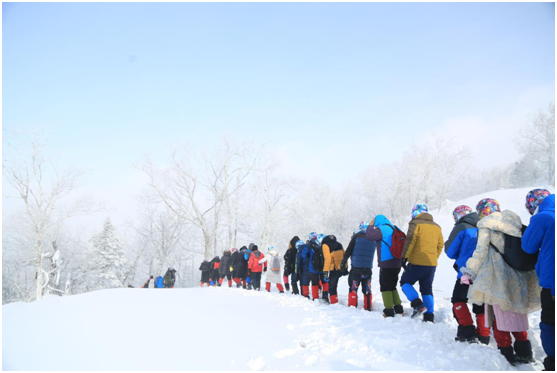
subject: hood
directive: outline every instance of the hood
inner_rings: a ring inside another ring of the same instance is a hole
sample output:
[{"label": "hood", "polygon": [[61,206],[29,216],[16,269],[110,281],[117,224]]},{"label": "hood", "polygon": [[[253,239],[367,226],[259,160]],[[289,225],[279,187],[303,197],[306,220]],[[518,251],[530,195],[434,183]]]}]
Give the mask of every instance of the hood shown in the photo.
[{"label": "hood", "polygon": [[329,235],[324,238],[323,237],[322,245],[327,244],[329,247],[331,243],[337,242],[337,240],[336,236],[332,235]]},{"label": "hood", "polygon": [[432,216],[430,213],[422,213],[416,216],[416,217],[412,219],[412,221],[417,220],[429,221],[433,221],[433,217]]},{"label": "hood", "polygon": [[219,256],[215,256],[212,261],[220,261]]},{"label": "hood", "polygon": [[461,223],[466,223],[475,227],[477,227],[478,223],[480,220],[480,218],[477,212],[473,212],[467,215],[466,215],[460,219],[455,223],[455,226]]},{"label": "hood", "polygon": [[248,250],[246,246],[242,246],[239,251],[243,252]]},{"label": "hood", "polygon": [[300,240],[301,239],[297,236],[295,236],[290,240],[289,247],[290,248],[295,248],[295,246],[296,242]]},{"label": "hood", "polygon": [[547,211],[554,212],[555,212],[555,194],[550,194],[552,195],[547,196],[542,202],[539,207],[539,212]]},{"label": "hood", "polygon": [[229,250],[225,250],[223,254],[223,256],[231,256],[231,251]]},{"label": "hood", "polygon": [[374,226],[376,227],[387,224],[392,225],[392,223],[383,215],[378,215],[375,217]]},{"label": "hood", "polygon": [[517,214],[509,210],[505,210],[501,212],[495,212],[487,216],[480,220],[478,224],[478,228],[486,228],[495,231],[504,233],[511,236],[518,237],[522,237],[522,223],[520,218]]}]

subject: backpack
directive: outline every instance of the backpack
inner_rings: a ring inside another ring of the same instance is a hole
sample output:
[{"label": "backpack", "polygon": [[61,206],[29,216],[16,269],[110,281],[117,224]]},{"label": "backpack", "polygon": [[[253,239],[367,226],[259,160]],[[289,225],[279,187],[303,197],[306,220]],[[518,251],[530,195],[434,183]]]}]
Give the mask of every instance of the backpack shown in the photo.
[{"label": "backpack", "polygon": [[314,270],[319,272],[323,270],[324,264],[324,259],[323,252],[321,246],[317,246],[317,245],[313,246],[312,244],[313,248],[312,265]]},{"label": "backpack", "polygon": [[[508,235],[504,233],[504,244],[505,252],[501,253],[497,248],[497,247],[490,242],[490,244],[503,258],[506,263],[511,267],[519,271],[531,271],[535,269],[535,266],[538,260],[539,250],[533,254],[526,253],[522,248],[521,238]],[[527,227],[522,224],[522,233],[524,233]]]},{"label": "backpack", "polygon": [[390,250],[394,258],[400,259],[402,258],[402,254],[406,239],[406,234],[395,225],[395,226],[388,224],[387,225],[393,229],[392,240],[392,245],[390,246],[383,240],[381,240]]},{"label": "backpack", "polygon": [[276,274],[280,273],[280,258],[279,260],[278,256],[273,256],[271,262],[271,271]]}]

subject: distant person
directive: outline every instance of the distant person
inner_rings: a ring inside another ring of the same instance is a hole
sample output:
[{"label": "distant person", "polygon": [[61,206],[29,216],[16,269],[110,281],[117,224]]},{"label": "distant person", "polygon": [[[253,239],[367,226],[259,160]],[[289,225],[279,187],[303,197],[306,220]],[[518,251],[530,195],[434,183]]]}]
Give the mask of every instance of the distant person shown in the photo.
[{"label": "distant person", "polygon": [[267,249],[267,255],[265,255],[263,259],[259,260],[259,264],[265,263],[268,269],[266,273],[266,288],[267,292],[271,292],[271,284],[275,284],[280,293],[284,293],[284,288],[282,284],[282,265],[280,257],[277,251],[272,246]]},{"label": "distant person", "polygon": [[310,260],[310,248],[308,243],[304,243],[304,241],[298,240],[295,245],[297,250],[296,265],[296,278],[300,283],[301,292],[303,296],[309,299],[309,292],[310,274],[309,270]]},{"label": "distant person", "polygon": [[296,279],[296,257],[297,251],[296,246],[296,242],[300,240],[298,236],[295,236],[290,240],[288,248],[284,256],[284,273],[283,278],[286,290],[288,291],[290,290],[289,283],[289,276],[292,283],[292,294],[299,294],[299,291]]},{"label": "distant person", "polygon": [[163,283],[166,289],[167,288],[174,288],[176,277],[176,271],[173,267],[169,267],[163,278]]},{"label": "distant person", "polygon": [[199,268],[201,272],[201,277],[200,286],[203,287],[205,283],[209,288],[210,284],[210,279],[212,270],[211,267],[211,263],[204,259]]},{"label": "distant person", "polygon": [[151,275],[148,281],[149,283],[148,288],[154,288],[155,286],[154,276],[152,275]]},{"label": "distant person", "polygon": [[376,249],[376,245],[374,241],[370,241],[366,239],[366,231],[369,225],[370,221],[362,221],[357,229],[354,233],[347,247],[342,260],[341,267],[345,267],[348,259],[351,259],[351,267],[348,279],[349,286],[348,307],[358,307],[358,297],[357,292],[361,284],[363,296],[363,306],[364,310],[371,311],[372,307],[372,297],[371,282],[373,261]]},{"label": "distant person", "polygon": [[[407,298],[411,303],[413,310],[412,319],[423,314],[423,321],[434,322],[434,301],[432,285],[439,257],[442,251],[444,245],[441,227],[433,221],[432,215],[428,213],[428,209],[426,205],[422,204],[416,204],[412,209],[412,220],[410,221],[402,256],[402,264],[406,269],[401,277],[401,287]],[[420,292],[423,298],[423,302],[413,286],[417,281],[420,285]]]},{"label": "distant person", "polygon": [[309,266],[312,300],[318,300],[320,287],[322,287],[323,299],[329,302],[328,295],[328,282],[325,282],[323,270],[324,261],[321,244],[322,240],[325,236],[324,234],[318,234],[311,232],[308,242],[310,249],[310,259]]},{"label": "distant person", "polygon": [[228,280],[228,284],[229,288],[232,287],[231,262],[232,264],[231,258],[231,254],[232,256],[231,250],[225,250],[222,257],[221,258],[219,268],[219,281],[218,286],[220,287],[222,284],[225,278]]},{"label": "distant person", "polygon": [[134,288],[134,286],[130,284],[128,284],[128,288]]},{"label": "distant person", "polygon": [[456,340],[462,342],[475,342],[478,340],[484,344],[489,344],[490,338],[490,328],[485,326],[485,322],[484,305],[472,304],[472,310],[475,315],[477,327],[474,327],[474,323],[467,304],[468,298],[469,285],[461,282],[462,274],[460,270],[472,255],[477,246],[478,234],[478,230],[477,225],[480,219],[479,215],[468,206],[464,205],[459,205],[453,211],[453,217],[455,221],[454,227],[448,239],[445,243],[445,252],[448,257],[455,260],[454,268],[457,272],[457,279],[454,288],[451,300],[453,307],[453,315],[458,324],[457,335]]},{"label": "distant person", "polygon": [[155,288],[164,288],[163,277],[159,275],[156,279],[155,282]]},{"label": "distant person", "polygon": [[547,356],[544,360],[545,371],[555,371],[555,365],[555,195],[544,189],[534,189],[526,195],[526,207],[531,216],[530,223],[522,238],[522,249],[528,253],[539,253],[538,261],[535,268],[539,279],[539,284],[542,288],[541,293],[541,317],[540,328],[542,345]]},{"label": "distant person", "polygon": [[230,265],[231,269],[231,273],[232,279],[236,285],[236,287],[241,287],[241,282],[237,275],[238,267],[238,257],[239,253],[237,248],[232,248],[231,251],[232,252]]},{"label": "distant person", "polygon": [[324,237],[321,244],[324,260],[323,271],[324,269],[324,278],[328,285],[330,299],[329,300],[330,305],[338,303],[338,282],[342,274],[342,270],[341,265],[344,254],[344,249],[341,243],[339,243],[334,235],[329,235]]},{"label": "distant person", "polygon": [[251,254],[246,246],[242,246],[238,252],[238,254],[235,266],[236,270],[235,278],[238,280],[234,280],[244,288],[242,289],[247,289],[247,277],[249,257]]},{"label": "distant person", "polygon": [[403,316],[404,312],[401,302],[400,296],[397,289],[397,285],[402,264],[402,259],[394,257],[391,251],[393,240],[394,227],[388,219],[383,215],[377,215],[367,228],[366,233],[366,240],[375,241],[377,252],[377,262],[380,269],[379,277],[380,289],[384,305],[383,317],[393,317],[397,314]]},{"label": "distant person", "polygon": [[219,256],[215,256],[210,263],[211,263],[211,270],[210,285],[214,287],[218,284],[220,277],[219,270],[220,264],[220,260]]},{"label": "distant person", "polygon": [[261,287],[261,280],[262,272],[267,272],[267,263],[260,264],[260,262],[265,256],[258,249],[258,245],[253,245],[251,249],[252,252],[248,264],[248,276],[250,276],[250,279],[253,286],[253,289],[259,291]]},{"label": "distant person", "polygon": [[[520,271],[510,266],[505,260],[503,256],[507,250],[511,251],[514,247],[520,250],[523,227],[520,217],[514,212],[507,210],[501,212],[499,203],[495,199],[487,198],[478,202],[476,210],[481,220],[478,223],[478,242],[472,256],[460,270],[462,274],[461,282],[470,284],[468,297],[472,303],[480,305],[484,302],[487,326],[493,326],[494,336],[499,350],[511,364],[518,362],[524,363],[533,362],[532,345],[528,339],[528,314],[540,309],[539,288],[537,275],[534,270],[526,271]],[[513,351],[511,332],[515,339]]]}]

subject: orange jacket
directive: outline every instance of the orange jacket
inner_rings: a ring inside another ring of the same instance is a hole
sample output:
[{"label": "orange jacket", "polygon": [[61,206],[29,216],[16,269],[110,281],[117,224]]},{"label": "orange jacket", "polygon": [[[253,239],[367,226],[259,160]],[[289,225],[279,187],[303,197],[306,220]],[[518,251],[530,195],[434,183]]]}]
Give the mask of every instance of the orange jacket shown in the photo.
[{"label": "orange jacket", "polygon": [[[264,254],[258,251],[255,251],[251,253],[248,264],[248,269],[249,269],[253,272],[262,272],[264,267],[266,268],[267,266],[267,262],[260,264],[259,261],[265,257]],[[256,253],[260,254],[257,258]]]}]

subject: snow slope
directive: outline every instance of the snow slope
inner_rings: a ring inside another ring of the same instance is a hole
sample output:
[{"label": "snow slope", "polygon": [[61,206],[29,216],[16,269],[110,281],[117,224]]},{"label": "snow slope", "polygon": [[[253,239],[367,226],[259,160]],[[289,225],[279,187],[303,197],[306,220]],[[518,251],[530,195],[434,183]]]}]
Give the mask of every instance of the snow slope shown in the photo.
[{"label": "snow slope", "polygon": [[[2,307],[3,370],[400,370],[541,370],[544,356],[539,337],[539,312],[532,314],[529,334],[537,361],[535,365],[510,366],[498,351],[493,340],[490,346],[470,345],[454,342],[457,325],[452,316],[450,299],[456,276],[451,261],[442,254],[434,283],[434,293],[436,302],[435,325],[406,317],[382,318],[382,305],[376,269],[373,278],[373,313],[347,307],[346,276],[339,283],[340,304],[331,306],[288,294],[257,292],[233,288],[155,289],[113,289],[66,297],[49,296],[38,302],[9,304]],[[469,198],[468,204],[473,207],[480,198],[489,197],[497,198],[503,207],[517,212],[526,222],[529,218],[522,201],[530,188],[495,192]],[[442,225],[444,234],[447,238],[453,224],[451,208],[468,200],[456,202],[434,218]],[[403,302],[406,312],[410,313],[409,302]]]}]

